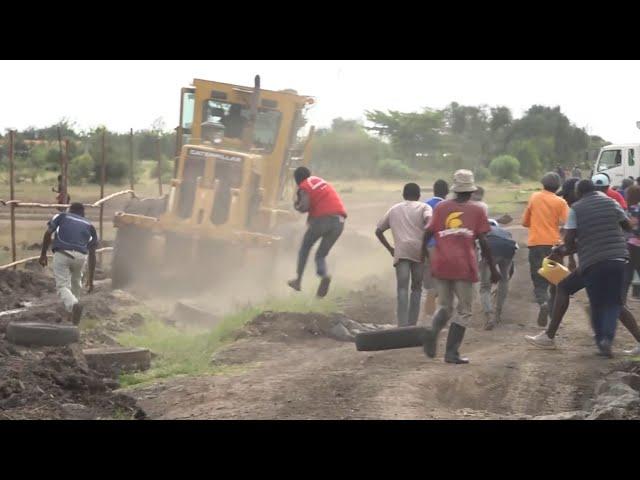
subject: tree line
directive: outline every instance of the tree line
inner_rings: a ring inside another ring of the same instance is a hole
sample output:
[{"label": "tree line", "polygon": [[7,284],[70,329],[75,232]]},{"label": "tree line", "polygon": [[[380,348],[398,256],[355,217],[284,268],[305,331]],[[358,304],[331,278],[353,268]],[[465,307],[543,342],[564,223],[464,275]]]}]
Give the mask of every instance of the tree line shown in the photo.
[{"label": "tree line", "polygon": [[[105,133],[105,146],[104,150],[107,182],[115,184],[123,184],[128,182],[130,173],[131,139],[129,133],[110,132],[106,127],[100,126],[87,130],[80,130],[72,123],[64,119],[56,124],[41,128],[31,127],[16,132],[14,142],[14,161],[17,180],[35,182],[47,172],[60,173],[61,148],[58,139],[58,129],[62,140],[62,151],[65,151],[64,139],[69,140],[68,155],[68,175],[70,184],[95,183],[100,182],[102,154],[102,134]],[[160,155],[163,179],[168,179],[172,173],[171,159],[175,156],[176,132],[165,132],[162,120],[158,118],[150,128],[133,131],[134,178],[137,179],[141,173],[140,160],[157,160]],[[8,167],[8,131],[0,135],[0,171],[6,171]],[[158,177],[157,166],[151,174]]]},{"label": "tree line", "polygon": [[593,153],[608,143],[599,136],[590,135],[582,128],[576,126],[556,107],[533,105],[519,118],[515,118],[508,107],[466,106],[454,102],[440,110],[426,108],[419,112],[382,111],[374,110],[365,112],[366,122],[336,118],[330,128],[318,129],[313,151],[313,163],[329,174],[351,177],[364,176],[403,177],[429,170],[468,168],[474,171],[480,180],[490,174],[519,183],[521,177],[538,178],[543,172],[560,166],[571,168],[576,165],[588,170],[593,162]]}]

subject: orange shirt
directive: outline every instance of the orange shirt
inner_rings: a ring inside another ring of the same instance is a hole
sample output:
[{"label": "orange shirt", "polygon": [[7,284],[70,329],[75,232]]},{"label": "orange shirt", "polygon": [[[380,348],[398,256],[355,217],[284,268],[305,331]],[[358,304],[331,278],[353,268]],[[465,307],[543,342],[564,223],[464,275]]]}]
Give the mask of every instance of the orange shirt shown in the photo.
[{"label": "orange shirt", "polygon": [[561,238],[560,231],[560,226],[566,222],[569,211],[568,205],[563,198],[546,190],[542,190],[533,194],[530,199],[527,208],[524,213],[522,225],[529,228],[528,242],[528,246],[554,245],[560,242]]}]

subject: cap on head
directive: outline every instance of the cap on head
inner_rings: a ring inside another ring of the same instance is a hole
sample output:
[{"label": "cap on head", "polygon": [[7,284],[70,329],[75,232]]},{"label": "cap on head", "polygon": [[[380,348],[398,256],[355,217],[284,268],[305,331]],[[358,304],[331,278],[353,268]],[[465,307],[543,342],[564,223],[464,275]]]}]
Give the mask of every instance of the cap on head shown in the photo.
[{"label": "cap on head", "polygon": [[610,186],[610,180],[608,176],[604,174],[600,173],[593,175],[591,179],[596,188],[606,187]]},{"label": "cap on head", "polygon": [[310,170],[306,167],[301,166],[301,167],[296,168],[294,172],[294,178],[296,182],[296,184],[300,184],[303,181],[311,176],[311,174]]},{"label": "cap on head", "polygon": [[555,172],[548,172],[541,178],[541,183],[546,190],[556,192],[560,187],[561,183],[561,179],[559,175]]},{"label": "cap on head", "polygon": [[460,169],[454,173],[453,182],[453,186],[452,191],[456,193],[462,193],[475,192],[477,189],[474,182],[474,175],[472,171],[464,169]]}]

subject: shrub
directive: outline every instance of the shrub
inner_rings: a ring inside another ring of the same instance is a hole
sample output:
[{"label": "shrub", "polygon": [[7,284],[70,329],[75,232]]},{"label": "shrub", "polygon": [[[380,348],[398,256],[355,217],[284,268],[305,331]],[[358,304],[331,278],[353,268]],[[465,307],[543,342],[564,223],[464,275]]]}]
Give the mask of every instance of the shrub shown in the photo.
[{"label": "shrub", "polygon": [[516,180],[519,174],[520,164],[517,158],[509,155],[502,155],[495,158],[490,162],[489,169],[492,175],[499,179],[504,179],[512,181]]},{"label": "shrub", "polygon": [[83,154],[72,158],[69,164],[69,169],[68,173],[69,177],[69,182],[73,184],[79,184],[85,182],[89,182],[93,180],[93,176],[95,172],[95,166],[94,161],[90,154],[85,153]]},{"label": "shrub", "polygon": [[413,170],[399,160],[395,159],[383,159],[378,162],[378,171],[379,175],[385,177],[389,178],[404,179],[413,176],[414,173]]},{"label": "shrub", "polygon": [[483,166],[479,166],[474,169],[474,176],[475,180],[480,182],[484,181],[489,177],[490,173],[489,169]]}]

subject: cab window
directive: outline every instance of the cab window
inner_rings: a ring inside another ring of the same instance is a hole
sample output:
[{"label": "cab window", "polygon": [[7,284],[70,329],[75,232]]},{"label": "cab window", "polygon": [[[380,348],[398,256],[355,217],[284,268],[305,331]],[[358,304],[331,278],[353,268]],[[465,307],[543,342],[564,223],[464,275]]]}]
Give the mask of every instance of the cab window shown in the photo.
[{"label": "cab window", "polygon": [[602,171],[614,168],[622,164],[622,157],[621,150],[607,150],[602,152],[598,165],[598,171]]}]

